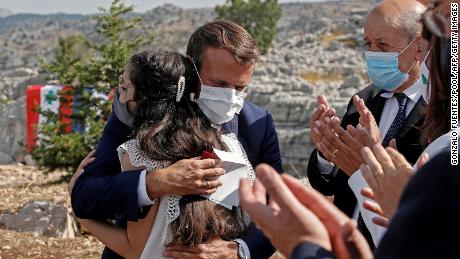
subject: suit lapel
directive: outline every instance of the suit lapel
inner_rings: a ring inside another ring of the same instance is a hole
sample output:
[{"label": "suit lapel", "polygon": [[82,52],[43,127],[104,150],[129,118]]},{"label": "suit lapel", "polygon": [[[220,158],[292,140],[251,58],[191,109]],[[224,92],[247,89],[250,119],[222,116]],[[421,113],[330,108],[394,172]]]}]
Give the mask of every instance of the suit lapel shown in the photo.
[{"label": "suit lapel", "polygon": [[380,120],[385,104],[386,99],[380,96],[382,92],[383,91],[379,91],[373,98],[369,100],[369,101],[366,105],[374,116],[375,119],[377,123],[378,124]]},{"label": "suit lapel", "polygon": [[408,133],[410,129],[414,127],[424,116],[424,108],[426,104],[424,100],[421,96],[405,121],[400,131],[399,138],[401,138],[406,134]]}]

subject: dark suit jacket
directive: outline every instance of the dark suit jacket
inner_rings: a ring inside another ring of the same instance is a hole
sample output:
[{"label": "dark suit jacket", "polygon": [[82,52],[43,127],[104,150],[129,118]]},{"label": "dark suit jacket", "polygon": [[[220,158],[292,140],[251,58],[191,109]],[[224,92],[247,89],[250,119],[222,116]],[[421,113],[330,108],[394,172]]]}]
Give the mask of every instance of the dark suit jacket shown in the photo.
[{"label": "dark suit jacket", "polygon": [[[310,182],[313,188],[328,196],[334,195],[334,204],[346,214],[352,218],[356,205],[356,198],[348,184],[349,177],[341,170],[335,167],[332,173],[328,175],[323,174],[318,170],[317,148],[311,154],[308,166],[307,173]],[[414,163],[423,151],[421,135],[419,128],[423,125],[423,108],[425,105],[423,98],[421,97],[405,121],[399,136],[396,140],[398,149],[406,158],[409,162]],[[366,105],[373,115],[378,124],[382,114],[386,99],[380,96],[381,91],[371,85],[356,94],[364,100]],[[352,100],[350,100],[346,113],[342,118],[341,125],[344,129],[348,125],[356,126],[359,122],[359,114],[356,109]],[[364,234],[370,245],[373,245],[372,239],[369,232],[365,229]]]},{"label": "dark suit jacket", "polygon": [[[430,160],[420,171],[416,173],[407,186],[401,198],[398,209],[390,224],[388,230],[382,239],[375,253],[374,259],[425,258],[429,259],[436,258],[459,258],[458,245],[460,241],[460,191],[460,166],[453,166],[450,162],[450,151],[444,151]],[[291,258],[295,259],[318,258],[332,258],[331,254],[315,244],[303,243],[297,247]]]},{"label": "dark suit jacket", "polygon": [[[354,211],[356,204],[356,199],[347,182],[349,177],[341,170],[335,167],[333,173],[328,175],[321,174],[318,168],[317,150],[315,149],[311,154],[307,171],[308,177],[311,184],[315,189],[326,195],[334,195],[334,204],[345,213],[351,217]],[[407,158],[409,162],[414,163],[423,151],[419,127],[423,124],[423,112],[424,102],[422,97],[421,97],[405,121],[397,141],[398,150]],[[360,91],[357,95],[365,101],[366,105],[374,116],[377,122],[379,122],[382,114],[386,99],[380,96],[380,91],[371,85]],[[342,118],[341,125],[344,129],[348,125],[356,126],[359,122],[359,114],[354,105],[352,100],[349,101],[346,113]]]},{"label": "dark suit jacket", "polygon": [[[103,135],[96,149],[96,160],[85,168],[85,173],[80,176],[76,183],[72,193],[72,205],[75,215],[80,218],[103,219],[119,219],[123,227],[127,220],[135,221],[145,216],[139,208],[137,190],[140,171],[122,172],[116,149],[119,145],[128,140],[132,130],[124,124],[112,113],[104,129]],[[282,164],[277,135],[271,115],[265,110],[249,102],[245,102],[243,109],[233,120],[223,125],[223,130],[237,134],[240,141],[248,156],[249,160],[254,167],[261,163],[271,164],[279,173],[283,172]],[[267,258],[275,251],[273,247],[260,230],[254,229],[248,235],[242,238],[247,244],[251,252],[251,258]],[[103,258],[115,258],[113,251],[109,257],[108,252],[104,252]]]}]

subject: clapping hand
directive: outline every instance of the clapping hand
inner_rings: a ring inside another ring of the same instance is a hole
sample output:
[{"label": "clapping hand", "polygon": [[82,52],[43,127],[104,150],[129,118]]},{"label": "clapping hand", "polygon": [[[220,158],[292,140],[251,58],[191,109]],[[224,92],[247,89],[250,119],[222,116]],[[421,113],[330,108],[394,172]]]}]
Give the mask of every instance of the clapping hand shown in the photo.
[{"label": "clapping hand", "polygon": [[[353,100],[354,104],[360,116],[359,119],[359,124],[356,128],[350,125],[348,125],[346,131],[340,126],[340,122],[337,117],[331,118],[327,117],[322,120],[315,121],[315,127],[312,131],[319,140],[315,145],[324,156],[328,160],[333,163],[350,176],[359,169],[359,167],[364,161],[361,155],[360,150],[365,146],[372,146],[375,144],[380,142],[380,131],[372,114],[366,106],[365,107],[364,101],[357,96],[353,96]],[[364,129],[365,134],[361,134],[357,129]]]},{"label": "clapping hand", "polygon": [[356,95],[354,96],[353,97],[353,101],[356,108],[360,116],[359,119],[359,126],[360,126],[365,129],[368,134],[369,134],[370,138],[365,142],[367,146],[371,146],[377,143],[381,143],[380,136],[380,130],[376,121],[374,117],[370,111],[366,106],[363,99],[359,98],[360,97]]},{"label": "clapping hand", "polygon": [[[302,242],[312,242],[332,251],[337,258],[372,258],[371,252],[364,238],[356,227],[356,223],[350,219],[319,193],[312,189],[305,186],[295,179],[287,175],[280,176],[274,169],[266,165],[262,165],[256,168],[257,179],[252,187],[245,179],[240,181],[240,194],[242,206],[277,248],[285,255],[289,257],[296,246]],[[270,197],[270,201],[265,200],[267,192]]]},{"label": "clapping hand", "polygon": [[345,172],[349,176],[359,169],[359,166],[364,162],[359,151],[364,146],[348,132],[341,127],[337,119],[332,119],[326,118],[325,123],[318,121],[317,124],[318,133],[321,137],[321,141],[318,145],[318,149],[325,157],[329,161],[333,163]]},{"label": "clapping hand", "polygon": [[373,212],[379,216],[372,217],[372,222],[377,225],[387,228],[389,224],[390,220],[386,217],[385,216],[383,210],[380,205],[380,204],[375,201],[375,195],[372,189],[367,187],[361,189],[361,195],[371,200],[364,200],[363,203],[363,208],[372,212]]},{"label": "clapping hand", "polygon": [[404,158],[405,157],[393,148],[389,147],[385,149],[381,144],[375,144],[372,148],[364,147],[361,153],[367,165],[361,165],[361,171],[363,175],[373,192],[372,199],[378,202],[383,214],[386,218],[391,219],[396,211],[401,195],[404,189],[414,173],[411,164]]},{"label": "clapping hand", "polygon": [[332,118],[336,117],[336,111],[329,104],[325,96],[321,95],[317,97],[317,105],[318,105],[313,114],[310,120],[311,137],[312,141],[316,148],[318,148],[318,144],[321,143],[321,137],[319,132],[317,128],[317,122],[321,122],[325,123],[325,119],[328,118]]},{"label": "clapping hand", "polygon": [[[373,191],[362,190],[362,194],[371,199],[375,200],[378,204],[379,208],[373,206],[365,205],[366,208],[383,216],[388,219],[391,219],[397,208],[402,192],[413,175],[413,169],[410,163],[398,151],[391,147],[385,148],[380,144],[376,144],[371,148],[365,146],[361,152],[366,164],[360,166],[363,176]],[[427,160],[427,155],[424,153],[419,161],[421,167]]]}]

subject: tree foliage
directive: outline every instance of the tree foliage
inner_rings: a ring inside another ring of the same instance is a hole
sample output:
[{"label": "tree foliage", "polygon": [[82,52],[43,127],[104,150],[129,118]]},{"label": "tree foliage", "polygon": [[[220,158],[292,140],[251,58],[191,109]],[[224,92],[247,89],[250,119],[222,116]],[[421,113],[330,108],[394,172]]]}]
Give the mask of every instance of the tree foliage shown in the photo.
[{"label": "tree foliage", "polygon": [[216,10],[219,19],[224,19],[232,21],[242,26],[253,36],[256,41],[258,46],[262,53],[266,53],[270,46],[276,34],[277,24],[278,20],[281,18],[282,10],[277,1],[278,0],[227,0],[225,4],[216,6],[215,10]]},{"label": "tree foliage", "polygon": [[[133,6],[126,6],[119,0],[113,0],[109,9],[99,8],[100,14],[95,16],[96,24],[94,29],[97,33],[95,40],[91,40],[80,34],[71,36],[67,38],[61,38],[53,60],[49,62],[42,59],[41,64],[44,70],[50,73],[62,86],[73,86],[60,91],[57,98],[63,106],[72,104],[72,114],[68,115],[61,112],[57,114],[39,109],[40,114],[47,117],[47,122],[38,127],[38,145],[34,147],[31,153],[39,166],[50,171],[56,169],[64,169],[71,175],[76,169],[81,161],[91,149],[94,149],[102,133],[103,128],[111,110],[111,104],[110,97],[122,78],[124,67],[129,57],[142,46],[151,43],[153,39],[153,35],[145,37],[146,35],[135,37],[133,32],[142,20],[127,16],[133,10]],[[69,132],[71,122],[84,130],[77,132]]]}]

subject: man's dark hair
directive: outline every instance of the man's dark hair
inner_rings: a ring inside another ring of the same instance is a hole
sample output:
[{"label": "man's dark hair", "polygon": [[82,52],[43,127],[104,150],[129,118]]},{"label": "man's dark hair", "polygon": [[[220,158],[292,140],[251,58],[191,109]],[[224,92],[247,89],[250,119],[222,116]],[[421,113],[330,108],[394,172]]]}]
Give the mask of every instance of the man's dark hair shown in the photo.
[{"label": "man's dark hair", "polygon": [[190,37],[187,48],[187,55],[193,58],[198,70],[201,68],[202,55],[206,48],[211,47],[224,49],[229,51],[240,64],[254,64],[257,60],[259,52],[255,42],[251,35],[242,27],[233,22],[224,20],[216,20],[218,21],[209,22],[198,28]]}]

